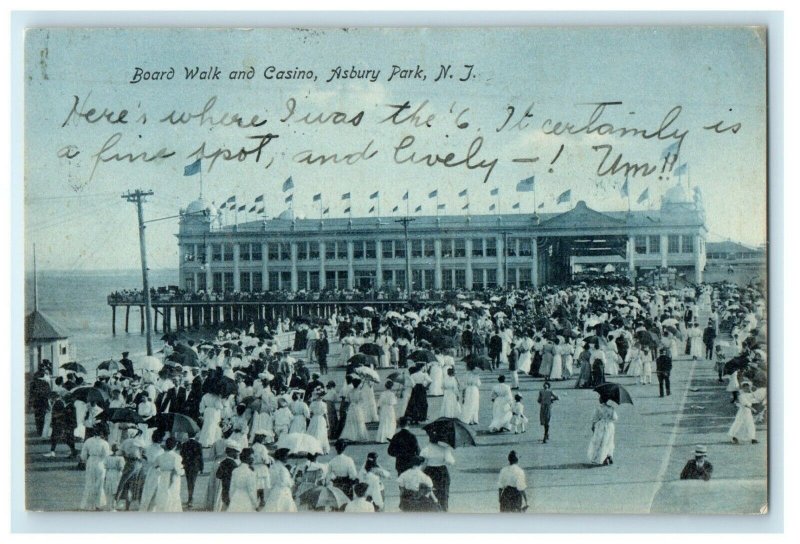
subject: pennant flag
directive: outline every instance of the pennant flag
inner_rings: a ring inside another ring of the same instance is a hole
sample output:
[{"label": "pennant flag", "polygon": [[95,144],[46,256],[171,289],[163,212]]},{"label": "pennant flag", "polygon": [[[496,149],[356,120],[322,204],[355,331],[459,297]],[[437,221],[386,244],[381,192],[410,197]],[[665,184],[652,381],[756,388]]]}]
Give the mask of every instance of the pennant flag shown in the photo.
[{"label": "pennant flag", "polygon": [[256,212],[259,214],[263,214],[265,212],[265,208],[263,207],[262,207]]},{"label": "pennant flag", "polygon": [[255,212],[255,211],[257,207],[254,204],[248,211],[248,213],[252,213]]},{"label": "pennant flag", "polygon": [[688,167],[687,163],[682,163],[682,164],[673,170],[672,173],[673,175],[680,176],[685,175],[687,172]]},{"label": "pennant flag", "polygon": [[468,203],[462,207],[462,210],[468,210],[469,208],[469,203]]},{"label": "pennant flag", "polygon": [[496,205],[495,204],[491,204],[489,208],[490,211],[494,211],[496,209]]},{"label": "pennant flag", "polygon": [[465,189],[460,192],[459,192],[458,196],[461,197],[465,197],[469,194],[468,193],[467,189]]},{"label": "pennant flag", "polygon": [[534,184],[535,176],[533,176],[520,181],[516,184],[516,192],[532,192],[534,189]]},{"label": "pennant flag", "polygon": [[293,194],[289,194],[285,199],[285,203],[289,203],[293,201]]},{"label": "pennant flag", "polygon": [[284,192],[294,188],[294,184],[292,179],[291,176],[283,183],[282,190]]},{"label": "pennant flag", "polygon": [[241,205],[238,209],[239,212],[247,210],[246,209],[246,205]]},{"label": "pennant flag", "polygon": [[679,149],[679,142],[677,141],[670,145],[666,148],[664,150],[661,157],[662,159],[666,159],[670,154],[677,154]]},{"label": "pennant flag", "polygon": [[316,202],[321,201],[321,193],[318,193],[313,196],[313,202]]},{"label": "pennant flag", "polygon": [[351,209],[351,208],[349,205],[344,211],[344,213],[350,213]]},{"label": "pennant flag", "polygon": [[184,176],[191,176],[196,174],[201,171],[201,159],[197,159],[194,163],[184,167]]},{"label": "pennant flag", "polygon": [[371,199],[375,199],[378,198],[379,194],[379,191],[375,191],[377,192],[372,193],[369,198]]},{"label": "pennant flag", "polygon": [[236,201],[236,197],[235,195],[230,197],[226,200],[226,203],[235,203]]},{"label": "pennant flag", "polygon": [[491,190],[490,194],[491,196],[495,196],[499,195],[499,188],[495,188]]},{"label": "pennant flag", "polygon": [[430,198],[434,198],[438,196],[438,189],[429,193],[428,197]]},{"label": "pennant flag", "polygon": [[256,196],[255,202],[262,202],[264,200],[264,196],[263,194],[257,197]]},{"label": "pennant flag", "polygon": [[637,203],[642,203],[645,201],[649,200],[649,187],[648,187],[641,193],[637,200]]},{"label": "pennant flag", "polygon": [[422,210],[422,206],[420,205],[415,208],[415,213],[420,212]]},{"label": "pennant flag", "polygon": [[394,213],[398,211],[399,207],[400,206],[394,206],[392,210],[392,213]]},{"label": "pennant flag", "polygon": [[623,185],[620,190],[620,193],[622,197],[628,197],[629,195],[629,186],[628,179],[627,176]]},{"label": "pennant flag", "polygon": [[565,191],[558,196],[557,199],[557,204],[558,204],[571,201],[571,189],[566,191]]},{"label": "pennant flag", "polygon": [[330,208],[328,207],[324,209],[323,214],[323,215],[327,215],[329,212]]},{"label": "pennant flag", "polygon": [[409,198],[409,193],[410,192],[406,191],[402,198],[402,200],[408,200]]},{"label": "pennant flag", "polygon": [[444,210],[446,208],[446,204],[440,204],[437,206],[437,210]]},{"label": "pennant flag", "polygon": [[375,206],[373,206],[369,209],[368,213],[372,214],[375,210]]},{"label": "pennant flag", "polygon": [[544,208],[544,203],[540,203],[538,206],[538,209],[540,209]]},{"label": "pennant flag", "polygon": [[225,209],[226,205],[227,204],[223,202],[218,208],[219,211],[221,211]]},{"label": "pennant flag", "polygon": [[519,209],[520,207],[520,203],[519,202],[515,203],[512,207],[512,209]]},{"label": "pennant flag", "polygon": [[349,192],[342,194],[341,200],[349,200],[351,197],[351,193]]}]

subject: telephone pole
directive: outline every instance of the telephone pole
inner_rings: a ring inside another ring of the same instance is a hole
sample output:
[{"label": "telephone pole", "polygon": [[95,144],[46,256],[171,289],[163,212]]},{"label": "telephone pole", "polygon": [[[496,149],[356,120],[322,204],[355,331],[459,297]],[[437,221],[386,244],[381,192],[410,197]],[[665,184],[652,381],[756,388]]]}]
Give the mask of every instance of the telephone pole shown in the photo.
[{"label": "telephone pole", "polygon": [[135,203],[137,207],[142,275],[144,300],[145,304],[145,318],[146,344],[147,356],[153,355],[152,340],[151,294],[150,294],[146,250],[145,228],[142,205],[146,197],[154,194],[152,190],[148,191],[138,189],[133,192],[129,191],[121,197],[131,203]]},{"label": "telephone pole", "polygon": [[397,223],[402,223],[404,228],[405,242],[405,257],[406,279],[406,285],[407,297],[410,298],[412,289],[412,276],[410,260],[410,250],[408,242],[408,225],[416,219],[407,216],[394,221]]}]

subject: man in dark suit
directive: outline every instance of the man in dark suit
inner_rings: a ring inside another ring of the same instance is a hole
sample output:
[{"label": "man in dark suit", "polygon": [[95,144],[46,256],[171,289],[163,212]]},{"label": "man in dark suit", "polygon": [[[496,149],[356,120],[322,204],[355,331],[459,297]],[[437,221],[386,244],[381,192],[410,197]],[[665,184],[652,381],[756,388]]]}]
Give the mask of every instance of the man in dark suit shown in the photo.
[{"label": "man in dark suit", "polygon": [[490,338],[488,346],[488,355],[491,360],[492,368],[493,370],[499,368],[500,360],[500,356],[502,352],[502,339],[497,329],[494,334]]},{"label": "man in dark suit", "polygon": [[461,333],[461,344],[465,355],[473,353],[472,349],[473,341],[473,335],[470,324],[466,326],[465,330]]},{"label": "man in dark suit", "polygon": [[193,438],[189,438],[186,433],[180,433],[183,435],[178,438],[182,440],[180,448],[180,454],[183,460],[183,464],[186,476],[188,497],[187,508],[191,508],[193,500],[193,496],[195,484],[197,477],[204,469],[203,458],[203,449],[199,442]]},{"label": "man in dark suit", "polygon": [[664,397],[665,391],[667,396],[670,396],[670,375],[672,367],[672,360],[666,348],[664,348],[656,360],[656,371],[659,383],[659,387],[660,397]]},{"label": "man in dark suit", "polygon": [[34,414],[37,436],[41,436],[44,427],[45,417],[49,407],[49,399],[51,391],[50,383],[48,377],[41,368],[35,374],[29,388],[29,405]]},{"label": "man in dark suit", "polygon": [[714,344],[717,336],[715,327],[710,319],[708,324],[703,333],[703,342],[705,346],[705,358],[708,360],[714,360]]},{"label": "man in dark suit", "polygon": [[119,371],[124,377],[131,378],[134,376],[134,368],[132,360],[128,359],[129,352],[125,351],[126,352],[122,352],[122,359],[119,361],[123,368]]},{"label": "man in dark suit", "polygon": [[327,374],[328,370],[327,362],[327,358],[329,351],[329,342],[327,338],[327,334],[322,329],[320,336],[315,345],[315,349],[320,371],[321,374]]},{"label": "man in dark suit", "polygon": [[690,479],[694,479],[707,481],[711,479],[713,467],[706,459],[707,449],[704,445],[697,445],[695,451],[695,458],[689,460],[681,472],[680,479],[685,480]]},{"label": "man in dark suit", "polygon": [[324,389],[324,384],[319,379],[319,374],[313,372],[311,379],[308,383],[305,388],[305,395],[304,399],[307,403],[311,401],[313,392],[318,388]]},{"label": "man in dark suit", "polygon": [[50,393],[51,420],[52,434],[51,432],[50,452],[43,455],[47,457],[55,457],[55,452],[58,442],[64,442],[70,449],[72,457],[76,457],[74,430],[76,426],[76,416],[74,406],[66,403],[56,392]]},{"label": "man in dark suit", "polygon": [[176,412],[176,389],[174,386],[157,394],[155,402],[157,411],[159,414],[164,413]]},{"label": "man in dark suit", "polygon": [[413,459],[419,454],[420,450],[418,442],[414,434],[408,430],[409,420],[405,417],[401,417],[399,421],[400,430],[391,438],[388,448],[388,455],[396,458],[395,464],[398,476],[413,466]]},{"label": "man in dark suit", "polygon": [[240,446],[235,442],[229,441],[226,446],[226,458],[221,461],[216,472],[215,477],[221,480],[221,498],[223,511],[227,509],[230,503],[230,489],[233,471],[237,468],[239,464],[238,459],[240,451]]}]

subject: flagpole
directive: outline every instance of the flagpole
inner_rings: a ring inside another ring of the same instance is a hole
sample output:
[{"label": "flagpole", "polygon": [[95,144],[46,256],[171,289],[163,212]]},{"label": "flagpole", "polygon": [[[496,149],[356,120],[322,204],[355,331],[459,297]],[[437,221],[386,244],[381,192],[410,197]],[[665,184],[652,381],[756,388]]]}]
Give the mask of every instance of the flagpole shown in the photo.
[{"label": "flagpole", "polygon": [[631,200],[632,186],[629,180],[629,176],[626,176],[627,193],[628,201],[628,211],[630,214],[632,209],[631,204]]}]

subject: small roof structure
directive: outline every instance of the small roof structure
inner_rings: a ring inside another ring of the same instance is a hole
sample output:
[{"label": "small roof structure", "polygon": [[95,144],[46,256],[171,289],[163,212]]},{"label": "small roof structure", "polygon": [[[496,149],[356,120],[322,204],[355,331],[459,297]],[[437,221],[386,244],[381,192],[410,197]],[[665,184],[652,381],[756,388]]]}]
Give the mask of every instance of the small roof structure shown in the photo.
[{"label": "small roof structure", "polygon": [[26,316],[25,323],[25,339],[26,345],[35,342],[49,341],[69,338],[66,332],[50,318],[37,309]]}]

